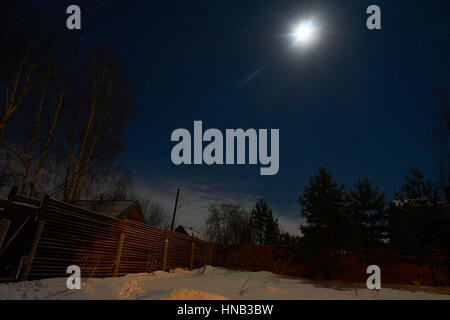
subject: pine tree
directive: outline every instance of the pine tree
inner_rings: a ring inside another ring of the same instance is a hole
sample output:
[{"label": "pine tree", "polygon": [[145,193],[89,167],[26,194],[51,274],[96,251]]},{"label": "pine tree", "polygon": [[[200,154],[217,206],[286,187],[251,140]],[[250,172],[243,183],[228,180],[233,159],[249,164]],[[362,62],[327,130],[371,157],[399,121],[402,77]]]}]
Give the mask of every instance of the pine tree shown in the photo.
[{"label": "pine tree", "polygon": [[374,188],[369,180],[366,177],[364,180],[358,179],[355,185],[355,189],[350,191],[347,196],[348,202],[348,210],[354,230],[353,235],[354,242],[352,244],[355,249],[365,249],[372,248],[375,246],[379,246],[386,236],[386,230],[387,224],[385,212],[386,203],[385,198],[385,194],[380,192],[378,188]]},{"label": "pine tree", "polygon": [[426,180],[422,172],[418,169],[414,167],[409,171],[409,175],[404,175],[405,183],[399,190],[395,191],[395,201],[390,205],[389,212],[389,233],[391,245],[395,250],[411,253],[421,253],[430,252],[438,246],[436,237],[440,216],[438,206],[439,199],[437,190],[433,185],[431,181]]},{"label": "pine tree", "polygon": [[278,219],[274,218],[273,212],[269,207],[266,201],[262,199],[260,199],[252,210],[250,217],[250,222],[253,236],[256,243],[266,245],[270,245],[277,244],[279,240],[280,234]]},{"label": "pine tree", "polygon": [[303,195],[299,197],[299,202],[301,206],[301,216],[306,219],[307,226],[302,225],[301,230],[306,241],[312,246],[311,250],[318,252],[327,251],[331,249],[343,248],[348,245],[349,220],[346,211],[346,202],[343,184],[339,185],[333,180],[333,176],[325,167],[321,167],[316,175],[309,178],[309,184],[304,189]]}]

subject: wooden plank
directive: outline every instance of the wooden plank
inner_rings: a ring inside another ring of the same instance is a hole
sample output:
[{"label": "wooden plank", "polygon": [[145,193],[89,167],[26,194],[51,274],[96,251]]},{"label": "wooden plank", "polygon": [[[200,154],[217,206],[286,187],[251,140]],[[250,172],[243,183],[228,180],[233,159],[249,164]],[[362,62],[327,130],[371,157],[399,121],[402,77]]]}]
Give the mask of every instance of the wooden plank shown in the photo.
[{"label": "wooden plank", "polygon": [[163,254],[162,269],[164,271],[166,270],[167,256],[168,250],[168,246],[169,240],[166,238],[164,242],[164,250]]},{"label": "wooden plank", "polygon": [[0,222],[0,248],[1,250],[2,246],[7,234],[11,221],[6,219],[2,219]]},{"label": "wooden plank", "polygon": [[40,217],[45,217],[47,210],[50,199],[50,197],[47,193],[44,197],[43,201],[41,203],[41,207],[39,208],[38,219],[42,218]]},{"label": "wooden plank", "polygon": [[15,279],[16,280],[18,279],[23,268],[27,258],[27,256],[22,256],[20,260],[19,264],[17,268]]},{"label": "wooden plank", "polygon": [[118,246],[115,259],[113,272],[112,275],[113,277],[117,277],[119,269],[121,256],[122,254],[125,237],[125,234],[122,233],[120,236],[119,242],[119,246]]},{"label": "wooden plank", "polygon": [[212,243],[210,243],[209,248],[209,263],[208,263],[211,267],[212,265],[212,260],[213,248]]},{"label": "wooden plank", "polygon": [[26,259],[24,272],[23,275],[23,280],[27,280],[30,272],[36,251],[41,237],[41,235],[45,225],[45,221],[39,221],[38,225],[35,232],[28,255]]},{"label": "wooden plank", "polygon": [[192,270],[193,268],[194,252],[195,246],[194,237],[192,233],[191,253],[190,251],[190,264],[189,269]]}]

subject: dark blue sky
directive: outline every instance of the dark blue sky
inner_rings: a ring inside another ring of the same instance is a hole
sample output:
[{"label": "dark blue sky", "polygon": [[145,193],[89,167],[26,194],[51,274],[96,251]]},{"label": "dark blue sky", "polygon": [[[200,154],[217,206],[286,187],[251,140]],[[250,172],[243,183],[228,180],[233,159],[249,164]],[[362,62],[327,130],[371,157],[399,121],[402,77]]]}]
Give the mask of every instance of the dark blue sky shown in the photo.
[{"label": "dark blue sky", "polygon": [[[368,177],[392,198],[392,189],[402,184],[402,174],[415,164],[430,178],[436,178],[432,141],[433,107],[437,104],[436,88],[450,89],[450,2],[446,0],[420,1],[343,1],[247,1],[91,1],[50,1],[41,9],[65,35],[80,38],[85,49],[97,43],[106,44],[120,56],[131,78],[137,81],[139,90],[136,100],[139,112],[126,134],[130,144],[121,162],[135,174],[137,191],[149,195],[170,207],[177,187],[182,187],[182,201],[185,205],[180,211],[179,222],[199,226],[205,215],[205,206],[212,201],[240,201],[246,206],[259,197],[265,197],[280,216],[284,230],[294,231],[300,221],[297,199],[309,177],[323,164],[335,174],[337,180],[350,187],[358,177]],[[280,128],[280,170],[277,176],[260,177],[259,166],[185,166],[177,167],[171,163],[170,153],[174,144],[170,142],[171,132],[181,126],[192,131],[194,120],[202,120],[204,128]],[[293,49],[288,35],[292,25],[302,17],[313,17],[321,31],[313,46],[307,50]],[[82,12],[82,31],[65,30],[65,8],[71,4],[80,5]],[[380,5],[382,12],[382,31],[369,31],[366,27],[366,8],[373,4]],[[240,85],[251,75],[255,75],[244,86]]]}]

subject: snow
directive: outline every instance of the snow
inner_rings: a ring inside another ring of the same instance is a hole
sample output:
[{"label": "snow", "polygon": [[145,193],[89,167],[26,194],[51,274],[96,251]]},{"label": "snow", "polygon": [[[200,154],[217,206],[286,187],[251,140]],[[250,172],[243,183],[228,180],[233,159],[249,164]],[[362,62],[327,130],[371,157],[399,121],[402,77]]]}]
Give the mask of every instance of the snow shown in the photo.
[{"label": "snow", "polygon": [[361,284],[349,284],[313,281],[302,279],[284,278],[269,272],[257,272],[233,271],[209,266],[204,269],[191,270],[177,269],[168,272],[158,271],[151,273],[129,274],[125,276],[113,278],[95,278],[82,280],[82,288],[78,290],[69,290],[66,286],[66,278],[56,278],[14,283],[0,283],[0,300],[11,299],[24,299],[31,300],[38,299],[63,300],[94,299],[152,300],[156,299],[179,300],[220,300],[224,299],[243,300],[281,300],[316,299],[337,300],[360,299],[366,300],[429,299],[441,299],[450,300],[450,291],[444,288],[441,293],[436,289],[407,287],[383,288],[378,291],[370,291]]}]

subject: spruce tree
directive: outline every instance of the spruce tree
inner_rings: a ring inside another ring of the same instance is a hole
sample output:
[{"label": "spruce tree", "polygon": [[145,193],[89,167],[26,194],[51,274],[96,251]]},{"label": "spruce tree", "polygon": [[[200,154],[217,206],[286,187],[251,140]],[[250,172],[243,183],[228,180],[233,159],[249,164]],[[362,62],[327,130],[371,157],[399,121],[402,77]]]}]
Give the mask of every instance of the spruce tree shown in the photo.
[{"label": "spruce tree", "polygon": [[299,198],[299,202],[301,206],[301,216],[306,219],[307,225],[302,225],[301,230],[304,236],[305,241],[311,246],[312,251],[320,252],[327,251],[331,249],[340,249],[345,248],[348,244],[349,220],[347,214],[346,202],[344,190],[344,186],[337,183],[333,179],[333,175],[325,167],[321,167],[316,175],[309,178],[309,184],[305,186],[303,194]]},{"label": "spruce tree", "polygon": [[386,203],[385,198],[385,194],[380,192],[378,188],[372,186],[372,183],[367,178],[359,179],[355,184],[355,189],[350,191],[347,196],[348,202],[348,210],[353,228],[353,241],[352,245],[354,249],[370,249],[381,245],[383,240],[386,238],[387,224],[385,212]]},{"label": "spruce tree", "polygon": [[253,236],[254,240],[257,244],[270,245],[276,244],[279,240],[280,234],[278,219],[274,218],[273,212],[269,207],[266,201],[262,199],[260,199],[252,210],[250,217],[250,222]]},{"label": "spruce tree", "polygon": [[395,200],[391,204],[389,210],[389,235],[392,248],[398,251],[410,253],[429,253],[435,248],[439,247],[437,236],[437,231],[439,228],[440,212],[438,204],[439,200],[437,189],[435,188],[430,180],[426,180],[422,172],[418,169],[414,167],[409,171],[409,175],[404,175],[405,183],[394,194]]}]

